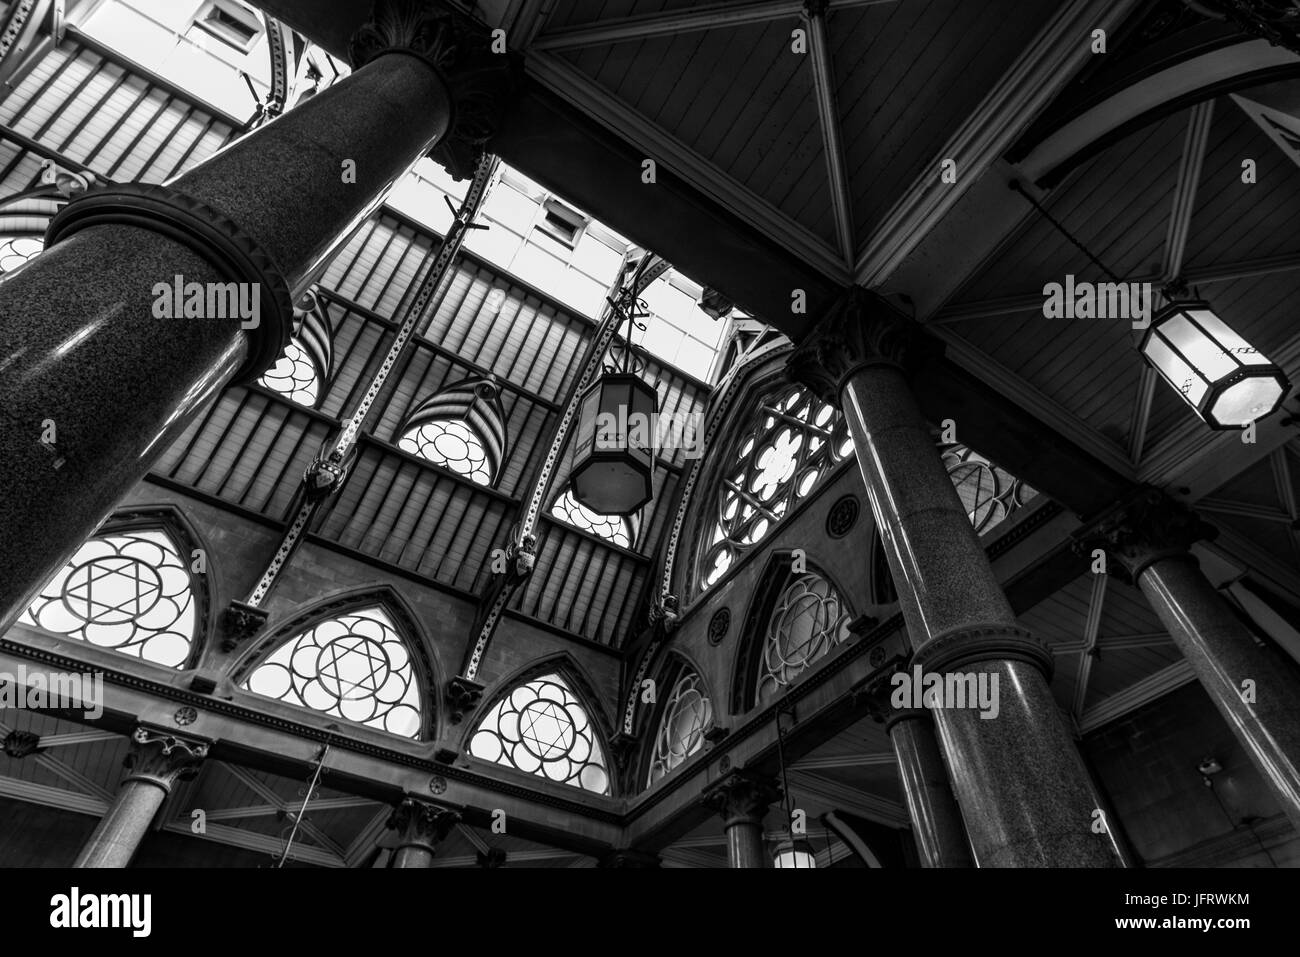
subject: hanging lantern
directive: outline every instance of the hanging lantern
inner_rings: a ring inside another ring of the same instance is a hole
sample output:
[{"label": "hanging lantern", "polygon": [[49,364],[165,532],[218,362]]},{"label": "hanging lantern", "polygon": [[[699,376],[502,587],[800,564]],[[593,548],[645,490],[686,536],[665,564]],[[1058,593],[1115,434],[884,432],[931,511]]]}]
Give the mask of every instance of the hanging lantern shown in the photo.
[{"label": "hanging lantern", "polygon": [[773,860],[773,866],[778,869],[787,868],[815,869],[816,865],[815,856],[811,846],[806,840],[784,841],[776,847]]},{"label": "hanging lantern", "polygon": [[574,436],[570,482],[574,498],[584,506],[602,515],[630,515],[651,500],[657,414],[657,392],[637,374],[630,372],[606,372],[588,390],[581,401],[578,426]]},{"label": "hanging lantern", "polygon": [[1187,300],[1170,303],[1157,313],[1146,332],[1140,348],[1144,357],[1212,429],[1243,428],[1277,410],[1291,388],[1284,372],[1227,326],[1204,300]]}]

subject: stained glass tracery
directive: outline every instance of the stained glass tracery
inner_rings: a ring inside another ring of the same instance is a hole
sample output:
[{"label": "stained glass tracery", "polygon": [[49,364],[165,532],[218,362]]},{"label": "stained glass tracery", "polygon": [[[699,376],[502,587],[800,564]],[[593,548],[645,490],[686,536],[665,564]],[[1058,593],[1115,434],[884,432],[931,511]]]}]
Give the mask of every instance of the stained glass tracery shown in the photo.
[{"label": "stained glass tracery", "polygon": [[653,784],[665,776],[702,748],[705,734],[712,721],[712,704],[699,674],[688,668],[676,681],[664,706],[652,753],[648,784]]},{"label": "stained glass tracery", "polygon": [[420,732],[422,709],[415,669],[405,643],[390,617],[379,607],[369,607],[322,621],[283,643],[251,673],[243,685],[247,691],[363,724],[404,737],[417,737]]},{"label": "stained glass tracery", "polygon": [[187,564],[169,535],[160,529],[142,529],[99,535],[87,541],[49,582],[19,620],[51,632],[78,639],[168,667],[181,668],[187,660],[195,637],[197,620],[193,587]]},{"label": "stained glass tracery", "polygon": [[795,504],[807,497],[833,466],[852,453],[852,445],[840,414],[803,387],[794,384],[762,401],[752,427],[736,444],[717,494],[716,510],[701,566],[701,586],[706,589],[715,583],[740,556],[761,542]]},{"label": "stained glass tracery", "polygon": [[267,371],[259,381],[261,385],[279,393],[291,401],[310,407],[315,407],[319,393],[320,383],[317,368],[310,355],[299,340],[294,337],[272,368]]},{"label": "stained glass tracery", "polygon": [[477,757],[600,794],[610,794],[610,783],[604,754],[588,713],[560,675],[553,673],[523,683],[508,694],[489,711],[470,740],[469,752]]},{"label": "stained glass tracery", "polygon": [[41,238],[34,236],[12,236],[0,239],[0,276],[10,273],[26,263],[44,250],[44,242]]},{"label": "stained glass tracery", "polygon": [[620,515],[607,515],[596,512],[577,501],[570,489],[566,489],[555,501],[550,512],[553,516],[577,528],[581,529],[624,548],[631,548],[635,536],[632,521],[629,517]]},{"label": "stained glass tracery", "polygon": [[398,442],[400,448],[468,478],[477,484],[490,485],[492,481],[491,468],[483,441],[470,424],[463,420],[443,419],[424,422],[406,432]]},{"label": "stained glass tracery", "polygon": [[758,672],[756,700],[760,702],[778,695],[813,663],[849,637],[850,612],[838,592],[826,579],[812,572],[805,572],[792,578],[778,598],[764,637]]}]

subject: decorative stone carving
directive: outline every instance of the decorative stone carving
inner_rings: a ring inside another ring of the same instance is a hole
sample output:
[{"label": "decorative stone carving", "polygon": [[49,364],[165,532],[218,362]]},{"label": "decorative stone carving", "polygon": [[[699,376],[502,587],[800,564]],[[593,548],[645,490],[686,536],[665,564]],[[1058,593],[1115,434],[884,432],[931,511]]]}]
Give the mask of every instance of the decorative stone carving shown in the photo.
[{"label": "decorative stone carving", "polygon": [[1215,12],[1248,35],[1264,39],[1274,46],[1282,46],[1300,56],[1300,8],[1291,0],[1201,0],[1196,4],[1187,4],[1202,13]]},{"label": "decorative stone carving", "polygon": [[328,457],[317,457],[303,473],[303,484],[305,495],[309,501],[318,501],[327,498],[339,489],[346,479],[349,464],[341,450],[335,449],[329,453]]},{"label": "decorative stone carving", "polygon": [[491,31],[483,24],[432,0],[377,0],[370,20],[353,36],[348,54],[356,70],[385,54],[402,53],[419,57],[441,75],[448,90],[452,116],[447,132],[430,155],[460,181],[471,177],[515,86],[519,58],[504,49],[502,38],[495,41]]},{"label": "decorative stone carving", "polygon": [[241,644],[249,640],[259,632],[267,621],[268,614],[264,609],[233,599],[222,615],[222,649],[226,652],[232,652]]},{"label": "decorative stone carving", "polygon": [[679,599],[674,595],[669,594],[657,599],[652,602],[649,612],[650,625],[657,635],[664,636],[672,633],[676,628],[679,621]]},{"label": "decorative stone carving", "polygon": [[[220,211],[168,187],[135,183],[93,187],[71,202],[51,221],[46,236],[47,248],[89,227],[133,225],[153,231],[186,245],[210,263],[228,281],[259,287],[260,321],[255,329],[244,329],[250,341],[246,360],[232,381],[250,383],[269,369],[288,346],[293,326],[293,307],[287,283],[269,255],[236,223]],[[237,315],[228,321],[239,323]]]},{"label": "decorative stone carving", "polygon": [[724,607],[718,609],[710,619],[707,631],[707,639],[711,645],[718,645],[724,640],[730,630],[731,618],[729,608]]},{"label": "decorative stone carving", "polygon": [[610,741],[610,749],[616,765],[620,771],[626,770],[636,751],[638,740],[635,735],[620,732],[612,737]]},{"label": "decorative stone carving", "polygon": [[132,746],[124,764],[130,772],[126,780],[143,780],[155,784],[168,793],[177,781],[189,780],[196,776],[209,751],[208,743],[141,726],[136,728],[132,736]]},{"label": "decorative stone carving", "polygon": [[39,735],[27,731],[13,730],[3,739],[3,750],[6,755],[13,758],[23,758],[39,751]]},{"label": "decorative stone carving", "polygon": [[883,364],[909,369],[942,348],[938,343],[923,333],[918,324],[904,316],[879,296],[855,285],[844,293],[817,327],[789,357],[786,364],[792,378],[806,385],[821,399],[838,406],[841,389],[851,375],[862,368]]},{"label": "decorative stone carving", "polygon": [[739,821],[759,824],[772,803],[781,797],[782,792],[774,779],[745,770],[737,770],[729,773],[705,790],[703,797],[704,803],[724,818],[725,827]]},{"label": "decorative stone carving", "polygon": [[407,797],[394,810],[387,823],[387,827],[397,831],[403,844],[423,846],[432,851],[461,820],[461,813],[452,809]]},{"label": "decorative stone carving", "polygon": [[1205,522],[1193,511],[1157,489],[1146,488],[1074,535],[1076,552],[1087,557],[1097,548],[1103,549],[1108,557],[1107,571],[1130,584],[1137,583],[1143,571],[1156,561],[1168,558],[1191,558],[1188,549],[1195,541],[1213,539],[1218,531]]},{"label": "decorative stone carving", "polygon": [[466,714],[474,710],[481,700],[486,686],[464,677],[456,677],[447,682],[447,698],[450,709],[450,718],[453,723],[459,723]]}]

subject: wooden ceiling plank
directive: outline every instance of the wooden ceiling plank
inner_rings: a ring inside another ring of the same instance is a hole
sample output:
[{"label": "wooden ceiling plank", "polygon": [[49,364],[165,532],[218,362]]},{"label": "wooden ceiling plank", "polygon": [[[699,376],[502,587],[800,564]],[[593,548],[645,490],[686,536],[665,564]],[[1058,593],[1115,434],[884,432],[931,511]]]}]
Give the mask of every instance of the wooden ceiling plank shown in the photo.
[{"label": "wooden ceiling plank", "polygon": [[[942,148],[933,168],[927,168],[868,238],[856,264],[856,282],[868,286],[882,285],[938,222],[942,220],[956,203],[995,163],[1092,56],[1088,44],[1080,40],[1096,29],[1115,30],[1138,3],[1134,0],[1072,0],[1037,35],[1021,57]],[[958,163],[957,183],[942,183],[937,175],[938,159],[951,158]]]},{"label": "wooden ceiling plank", "polygon": [[[803,8],[802,0],[763,0],[759,2],[739,4],[733,2],[716,4],[687,10],[678,10],[618,18],[543,33],[532,41],[528,52],[567,50],[662,36],[680,36],[688,33],[799,16]],[[836,6],[863,5],[871,0],[861,0],[853,4],[840,3]],[[897,0],[874,0],[877,4]]]},{"label": "wooden ceiling plank", "polygon": [[530,57],[526,65],[530,75],[556,94],[618,134],[649,158],[654,158],[708,193],[727,210],[758,229],[776,237],[793,252],[837,282],[848,282],[850,274],[838,252],[822,239],[757,195],[677,138],[602,88],[561,59],[543,52]]}]

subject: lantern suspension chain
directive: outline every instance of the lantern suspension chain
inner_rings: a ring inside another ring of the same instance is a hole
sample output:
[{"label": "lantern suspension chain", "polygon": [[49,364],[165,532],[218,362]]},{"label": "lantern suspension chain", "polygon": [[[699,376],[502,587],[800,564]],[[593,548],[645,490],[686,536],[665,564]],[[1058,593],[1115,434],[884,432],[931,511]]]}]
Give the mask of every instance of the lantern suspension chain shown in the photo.
[{"label": "lantern suspension chain", "polygon": [[[459,253],[468,230],[488,228],[473,223],[482,207],[500,161],[493,154],[483,154],[460,207],[454,210],[454,219],[431,262],[415,296],[407,308],[404,319],[389,350],[354,412],[341,433],[327,459],[317,459],[303,476],[304,494],[295,515],[271,560],[246,600],[245,605],[260,607],[323,502],[342,487],[348,475],[345,463],[355,447],[364,424],[379,394],[400,357],[404,354],[415,330],[431,308],[435,308],[450,280],[452,262]],[[313,484],[313,478],[323,484]]]},{"label": "lantern suspension chain", "polygon": [[1065,238],[1078,249],[1113,282],[1123,282],[1121,278],[1110,269],[1096,256],[1076,238],[1031,195],[1024,188],[1018,180],[1013,180],[1009,185],[1010,189],[1018,193]]},{"label": "lantern suspension chain", "polygon": [[297,834],[305,815],[307,807],[315,793],[322,773],[325,760],[330,750],[330,746],[327,742],[322,748],[317,758],[315,770],[306,790],[303,801],[298,812],[293,818],[293,826],[288,836],[282,853],[276,865],[277,868],[282,868],[287,860]]}]

